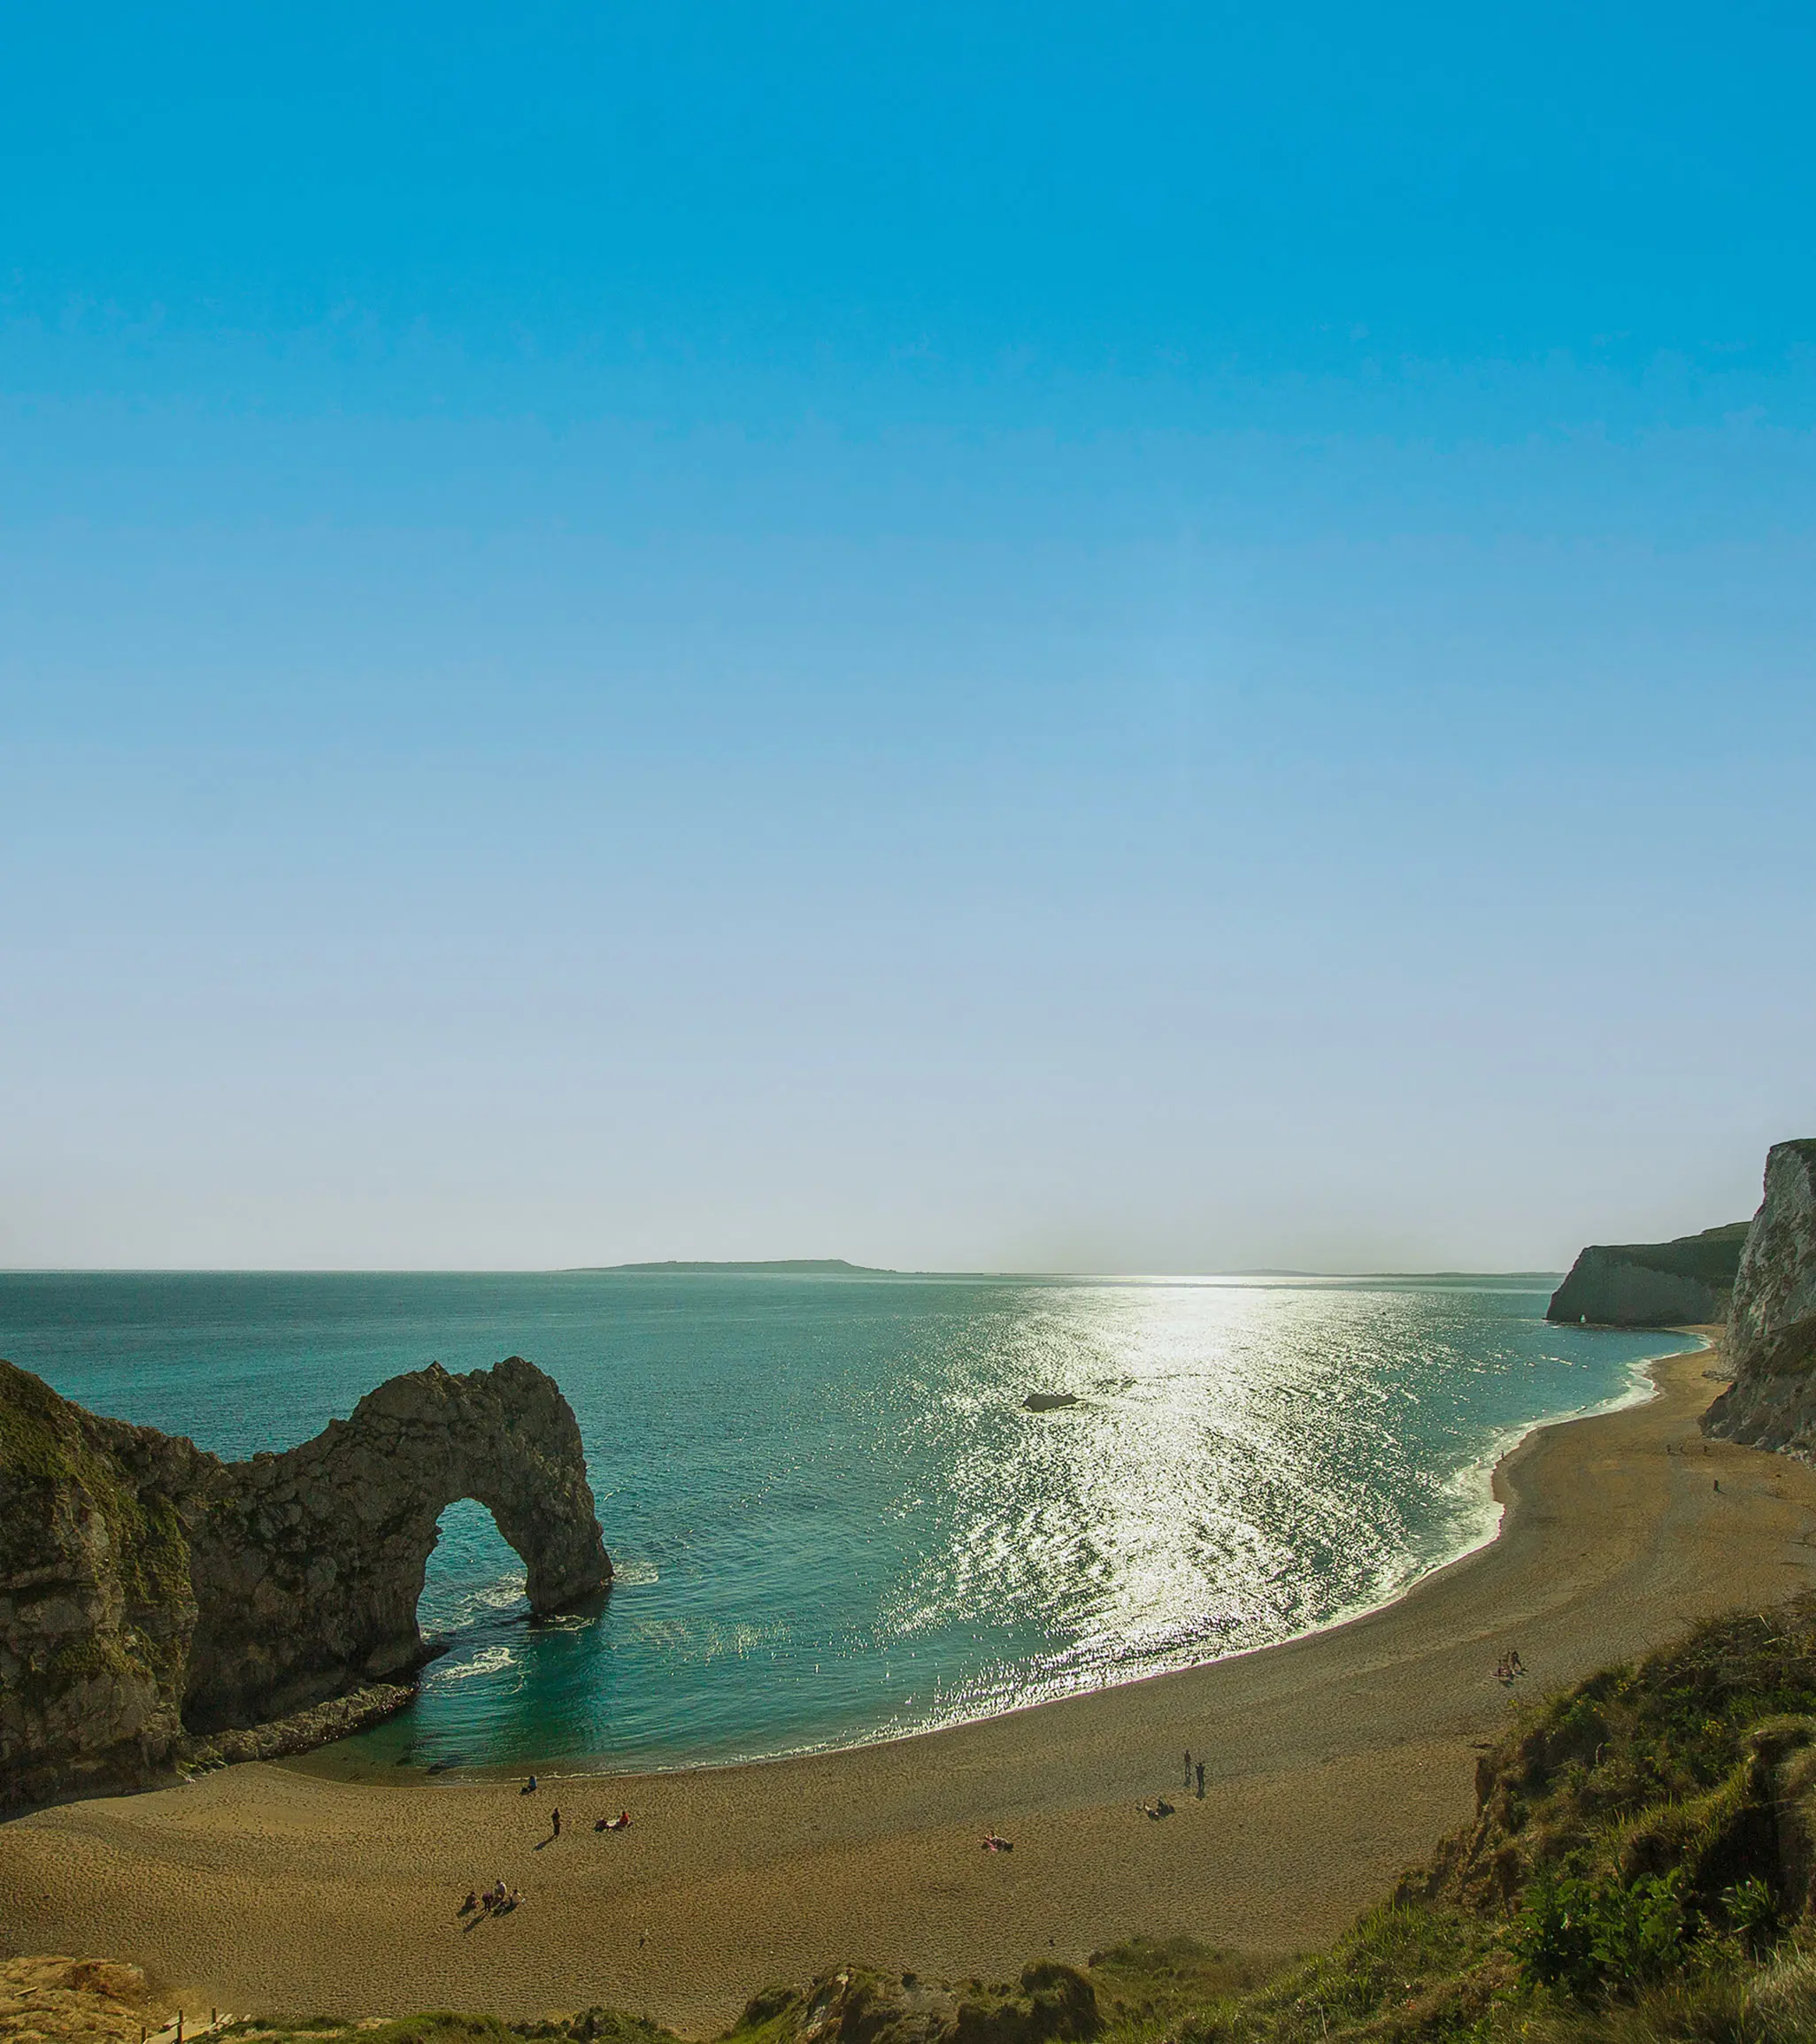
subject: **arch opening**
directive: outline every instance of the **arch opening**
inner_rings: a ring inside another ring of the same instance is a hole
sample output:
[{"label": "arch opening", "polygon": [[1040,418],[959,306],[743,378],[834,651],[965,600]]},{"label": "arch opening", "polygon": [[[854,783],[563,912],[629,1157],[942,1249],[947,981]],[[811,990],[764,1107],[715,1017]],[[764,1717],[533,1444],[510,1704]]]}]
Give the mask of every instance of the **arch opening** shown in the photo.
[{"label": "arch opening", "polygon": [[416,1608],[418,1627],[427,1652],[440,1657],[482,1633],[522,1624],[529,1616],[527,1561],[504,1537],[491,1510],[478,1499],[468,1495],[450,1502],[438,1516]]}]

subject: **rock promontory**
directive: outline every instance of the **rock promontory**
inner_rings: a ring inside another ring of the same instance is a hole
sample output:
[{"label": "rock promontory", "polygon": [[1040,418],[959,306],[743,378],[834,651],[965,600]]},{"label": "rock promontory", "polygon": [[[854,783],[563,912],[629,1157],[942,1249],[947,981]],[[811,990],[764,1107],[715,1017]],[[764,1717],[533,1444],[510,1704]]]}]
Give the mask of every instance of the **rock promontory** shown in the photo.
[{"label": "rock promontory", "polygon": [[1735,1380],[1704,1416],[1704,1431],[1720,1438],[1816,1459],[1816,1139],[1780,1142],[1768,1152],[1762,1203],[1751,1224],[1735,1281],[1725,1350]]},{"label": "rock promontory", "polygon": [[1659,1244],[1593,1245],[1583,1249],[1549,1304],[1546,1318],[1551,1322],[1640,1327],[1718,1322],[1727,1318],[1749,1224],[1743,1220]]},{"label": "rock promontory", "polygon": [[86,1411],[27,1372],[0,1362],[0,1810],[65,1796],[141,1788],[187,1764],[294,1750],[343,1733],[409,1700],[408,1680],[427,1656],[415,1615],[442,1511],[458,1498],[478,1499],[527,1565],[529,1605],[539,1615],[569,1607],[607,1588],[612,1579],[573,1413],[552,1379],[520,1356],[489,1370],[452,1376],[437,1364],[388,1380],[317,1437],[289,1451],[229,1464],[178,1438]]}]

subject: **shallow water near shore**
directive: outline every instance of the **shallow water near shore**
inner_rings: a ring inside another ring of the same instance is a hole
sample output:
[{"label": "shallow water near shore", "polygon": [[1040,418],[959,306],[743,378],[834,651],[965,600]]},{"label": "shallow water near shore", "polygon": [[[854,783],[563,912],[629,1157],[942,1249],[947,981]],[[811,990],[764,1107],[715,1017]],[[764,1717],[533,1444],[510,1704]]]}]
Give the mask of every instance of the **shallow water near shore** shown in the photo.
[{"label": "shallow water near shore", "polygon": [[[1643,1361],[1688,1346],[1682,1338],[1547,1326],[1547,1280],[1022,1279],[585,1272],[526,1276],[0,1275],[0,1352],[91,1408],[181,1433],[230,1458],[306,1439],[386,1376],[434,1359],[466,1370],[522,1352],[552,1372],[577,1411],[618,1585],[598,1610],[540,1623],[527,1614],[519,1565],[480,1505],[450,1506],[419,1610],[425,1631],[447,1641],[409,1712],[334,1751],[351,1771],[597,1761],[638,1769],[741,1760],[903,1734],[1270,1644],[1381,1602],[1493,1531],[1489,1467],[1530,1425],[1635,1395]],[[1072,1394],[1078,1404],[1031,1414],[1031,1391]]]}]

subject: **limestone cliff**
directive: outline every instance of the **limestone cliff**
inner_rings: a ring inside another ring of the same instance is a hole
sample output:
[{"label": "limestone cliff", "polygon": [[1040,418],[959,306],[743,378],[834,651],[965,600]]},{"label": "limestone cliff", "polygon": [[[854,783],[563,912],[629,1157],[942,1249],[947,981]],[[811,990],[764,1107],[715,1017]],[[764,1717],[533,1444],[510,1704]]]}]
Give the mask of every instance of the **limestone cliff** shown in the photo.
[{"label": "limestone cliff", "polygon": [[[478,1498],[526,1563],[532,1610],[551,1612],[604,1589],[612,1579],[573,1412],[550,1378],[515,1356],[489,1371],[453,1377],[436,1365],[389,1380],[315,1439],[285,1453],[228,1464],[179,1439],[86,1412],[28,1373],[0,1362],[0,1807],[144,1786],[189,1758],[286,1750],[354,1728],[363,1707],[332,1701],[409,1676],[425,1656],[415,1613],[441,1511],[457,1498]],[[408,1691],[376,1689],[364,1712],[396,1707]]]},{"label": "limestone cliff", "polygon": [[1735,1379],[1704,1418],[1706,1433],[1748,1444],[1816,1457],[1816,1139],[1777,1143],[1767,1155],[1763,1202],[1751,1225],[1737,1275],[1727,1341],[1727,1357]]},{"label": "limestone cliff", "polygon": [[1737,1222],[1660,1244],[1596,1245],[1584,1249],[1551,1302],[1545,1317],[1551,1321],[1620,1326],[1655,1326],[1719,1321],[1726,1318],[1749,1224]]}]

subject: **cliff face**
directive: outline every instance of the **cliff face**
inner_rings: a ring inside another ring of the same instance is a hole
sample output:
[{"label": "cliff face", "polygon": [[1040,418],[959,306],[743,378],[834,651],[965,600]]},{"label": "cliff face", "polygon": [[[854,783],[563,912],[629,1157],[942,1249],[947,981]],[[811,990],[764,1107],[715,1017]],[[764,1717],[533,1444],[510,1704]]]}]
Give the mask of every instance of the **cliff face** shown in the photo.
[{"label": "cliff face", "polygon": [[1726,1349],[1735,1379],[1704,1418],[1704,1431],[1721,1438],[1811,1456],[1816,1454],[1816,1141],[1803,1140],[1776,1144],[1768,1154],[1763,1203],[1751,1225],[1736,1280]]},{"label": "cliff face", "polygon": [[38,1379],[0,1363],[0,1805],[58,1793],[105,1793],[134,1785],[168,1764],[181,1738],[182,1676],[197,1610],[189,1575],[189,1539],[176,1501],[198,1495],[205,1459],[189,1443],[96,1417],[61,1399]]},{"label": "cliff face", "polygon": [[[527,1564],[531,1609],[550,1612],[605,1588],[611,1579],[575,1418],[552,1379],[519,1357],[454,1378],[437,1366],[389,1380],[315,1439],[289,1452],[227,1464],[183,1441],[86,1412],[29,1374],[0,1362],[0,1809],[64,1795],[141,1787],[187,1759],[287,1750],[355,1728],[362,1710],[333,1701],[414,1671],[425,1655],[415,1612],[441,1511],[456,1498],[477,1497]],[[406,1700],[405,1689],[372,1691],[366,1716]],[[243,1731],[299,1711],[309,1717],[247,1738]]]},{"label": "cliff face", "polygon": [[1582,1250],[1548,1307],[1546,1318],[1554,1322],[1651,1327],[1726,1319],[1749,1224],[1739,1221],[1665,1243],[1592,1246]]}]

